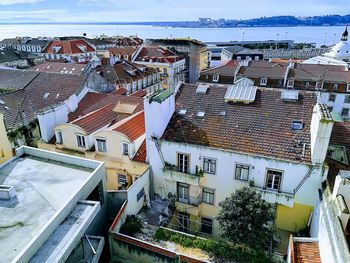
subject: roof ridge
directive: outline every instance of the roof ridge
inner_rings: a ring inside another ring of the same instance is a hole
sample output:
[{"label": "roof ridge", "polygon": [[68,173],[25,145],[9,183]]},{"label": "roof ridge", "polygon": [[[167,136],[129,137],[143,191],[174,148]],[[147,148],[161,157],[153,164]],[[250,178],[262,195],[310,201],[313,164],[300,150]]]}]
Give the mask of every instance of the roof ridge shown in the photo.
[{"label": "roof ridge", "polygon": [[134,118],[135,118],[142,113],[144,113],[144,110],[141,111],[136,113],[135,113],[126,118],[125,118],[120,121],[116,123],[112,126],[110,128],[114,131],[119,128],[123,125],[130,121]]}]

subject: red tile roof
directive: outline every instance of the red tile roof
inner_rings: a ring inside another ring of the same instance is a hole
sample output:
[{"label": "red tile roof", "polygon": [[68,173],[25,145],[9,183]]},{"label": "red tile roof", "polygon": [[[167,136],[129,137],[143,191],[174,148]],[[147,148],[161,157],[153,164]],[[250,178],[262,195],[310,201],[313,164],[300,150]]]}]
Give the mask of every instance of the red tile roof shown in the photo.
[{"label": "red tile roof", "polygon": [[[70,55],[90,52],[94,52],[95,50],[92,46],[82,39],[77,39],[79,40],[55,40],[51,41],[43,51],[43,53],[54,54],[70,54]],[[62,47],[57,51],[59,52],[54,52],[52,47]],[[86,47],[86,51],[81,50],[79,47],[80,45]]]},{"label": "red tile roof", "polygon": [[71,122],[70,123],[78,126],[83,129],[88,133],[86,134],[90,134],[96,131],[105,126],[110,124],[116,119],[117,115],[117,113],[113,111],[113,109],[114,105],[110,104],[107,104],[107,105],[97,110],[83,116]]},{"label": "red tile roof", "polygon": [[[122,95],[116,94],[111,93],[107,94],[88,92],[79,104],[77,109],[73,112],[68,115],[69,121],[72,121],[80,117],[89,113],[97,110],[103,107],[108,104],[112,104],[115,105],[119,102],[127,103],[135,105],[136,104],[137,106],[133,114],[139,112],[143,110],[143,98]],[[117,122],[125,118],[130,116],[130,114],[123,114],[119,113],[117,117],[116,122]]]},{"label": "red tile roof", "polygon": [[141,98],[147,95],[147,92],[144,90],[139,90],[131,94],[130,95],[130,96],[141,97]]},{"label": "red tile roof", "polygon": [[[177,94],[176,101],[176,110],[162,136],[163,140],[180,143],[199,145],[243,153],[268,157],[304,163],[311,163],[310,136],[310,126],[313,109],[317,97],[311,92],[299,92],[299,100],[295,102],[286,102],[281,97],[281,91],[276,89],[257,89],[255,101],[249,104],[225,102],[224,97],[228,88],[220,86],[209,86],[207,94],[196,94],[197,85],[189,84],[183,84]],[[300,120],[304,125],[303,130],[291,130],[293,120]],[[206,115],[202,118],[196,116],[199,111],[204,111]],[[187,109],[184,115],[178,114],[179,109]],[[307,146],[304,152],[303,143]],[[220,115],[223,111],[225,116]]]},{"label": "red tile roof", "polygon": [[72,63],[52,62],[46,62],[32,67],[27,70],[42,72],[60,73],[63,74],[73,74],[78,75],[82,74],[83,70],[85,69],[86,65],[82,64]]},{"label": "red tile roof", "polygon": [[125,135],[132,141],[134,141],[145,133],[145,124],[144,113],[143,111],[139,113],[132,117],[128,120],[115,128],[113,130],[121,133]]},{"label": "red tile roof", "polygon": [[294,258],[293,262],[296,263],[322,263],[320,255],[319,245],[318,242],[295,242],[294,240]]},{"label": "red tile roof", "polygon": [[122,88],[119,88],[112,92],[113,94],[126,95],[127,94],[127,90],[125,88],[121,87]]},{"label": "red tile roof", "polygon": [[330,144],[344,146],[348,148],[350,148],[350,122],[346,121],[347,122],[338,122],[334,123],[330,141]]},{"label": "red tile roof", "polygon": [[149,47],[142,47],[138,53],[134,60],[140,63],[143,62],[148,62],[153,61],[151,62],[168,63],[172,63],[184,59],[184,57],[182,56],[177,55],[171,51],[167,49],[165,49],[161,47],[153,47],[155,46]]},{"label": "red tile roof", "polygon": [[145,139],[139,148],[133,159],[135,161],[142,162],[146,162],[146,154],[147,156],[146,147],[146,141]]}]

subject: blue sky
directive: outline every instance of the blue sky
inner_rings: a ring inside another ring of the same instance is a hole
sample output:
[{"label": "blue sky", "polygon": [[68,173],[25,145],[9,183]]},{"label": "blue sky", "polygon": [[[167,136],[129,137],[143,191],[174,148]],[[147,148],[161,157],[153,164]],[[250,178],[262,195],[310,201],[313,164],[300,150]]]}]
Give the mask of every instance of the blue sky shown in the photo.
[{"label": "blue sky", "polygon": [[195,20],[200,17],[243,19],[265,16],[282,15],[306,16],[313,15],[338,14],[350,14],[350,7],[349,0],[294,0],[290,1],[278,0],[250,0],[246,1],[230,0],[0,0],[0,20],[23,21],[60,21],[65,22],[76,21],[80,22],[109,21],[127,22],[134,21],[166,21],[189,20]]}]

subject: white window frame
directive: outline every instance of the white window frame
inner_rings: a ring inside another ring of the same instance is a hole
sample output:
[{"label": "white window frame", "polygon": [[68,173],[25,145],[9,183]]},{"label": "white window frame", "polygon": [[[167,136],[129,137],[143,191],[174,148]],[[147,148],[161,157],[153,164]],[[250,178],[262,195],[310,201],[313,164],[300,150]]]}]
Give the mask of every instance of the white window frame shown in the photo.
[{"label": "white window frame", "polygon": [[319,81],[317,81],[316,84],[315,88],[317,89],[315,90],[319,90],[323,89],[323,82]]},{"label": "white window frame", "polygon": [[294,80],[293,79],[289,79],[288,81],[287,79],[287,87],[292,88],[294,87]]},{"label": "white window frame", "polygon": [[[267,190],[279,192],[281,191],[283,176],[283,171],[274,169],[267,168],[266,170],[265,187]],[[280,173],[280,177],[279,182],[278,189],[274,188],[275,180],[276,182],[276,174],[273,174],[274,173]],[[272,173],[273,177],[271,183],[271,187],[268,187],[269,173],[270,170]]]},{"label": "white window frame", "polygon": [[305,87],[308,88],[309,88],[310,84],[310,82],[308,81],[306,82],[305,83]]},{"label": "white window frame", "polygon": [[[243,181],[247,181],[249,180],[250,172],[250,165],[247,164],[237,163],[235,165],[235,179],[238,180]],[[248,170],[248,172],[246,178],[244,177],[242,177],[242,171],[244,170]],[[238,176],[237,170],[240,169],[240,175]]]},{"label": "white window frame", "polygon": [[347,86],[347,92],[350,92],[350,83],[348,83]]},{"label": "white window frame", "polygon": [[102,152],[107,152],[107,143],[106,139],[102,138],[96,138],[96,147],[97,151]]},{"label": "white window frame", "polygon": [[265,86],[267,85],[268,78],[264,77],[263,76],[260,80],[260,85]]},{"label": "white window frame", "polygon": [[204,157],[203,160],[203,169],[204,173],[212,174],[216,174],[217,160],[217,159],[206,157]]},{"label": "white window frame", "polygon": [[[180,172],[189,174],[190,172],[190,155],[185,153],[179,153],[178,151],[177,156],[177,161],[178,171]],[[187,166],[186,163],[186,157],[187,159]]]},{"label": "white window frame", "polygon": [[178,201],[182,203],[189,203],[190,198],[189,195],[189,189],[190,185],[189,184],[183,183],[178,182],[177,185],[177,189]]},{"label": "white window frame", "polygon": [[213,75],[213,82],[218,82],[219,80],[220,75],[216,74],[217,75]]},{"label": "white window frame", "polygon": [[129,156],[130,151],[129,147],[129,143],[125,142],[122,142],[122,154],[126,156]]},{"label": "white window frame", "polygon": [[339,85],[336,83],[334,83],[333,86],[333,90],[337,91],[336,90],[338,89]]},{"label": "white window frame", "polygon": [[86,148],[86,137],[84,135],[80,134],[76,134],[76,138],[77,146],[82,148]]},{"label": "white window frame", "polygon": [[207,188],[202,188],[202,202],[210,205],[214,205],[215,203],[215,189]]},{"label": "white window frame", "polygon": [[123,185],[126,183],[128,183],[127,176],[128,175],[122,174],[117,174],[118,181],[118,185],[122,186]]},{"label": "white window frame", "polygon": [[57,130],[55,133],[56,141],[56,143],[62,145],[63,143],[63,134],[61,130]]}]

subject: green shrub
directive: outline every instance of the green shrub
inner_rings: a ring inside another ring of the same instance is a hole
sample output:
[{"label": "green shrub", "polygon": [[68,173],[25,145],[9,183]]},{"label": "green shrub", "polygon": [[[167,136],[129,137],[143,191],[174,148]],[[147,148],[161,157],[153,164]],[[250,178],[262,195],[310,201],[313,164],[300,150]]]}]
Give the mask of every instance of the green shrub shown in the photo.
[{"label": "green shrub", "polygon": [[120,232],[123,234],[128,235],[134,237],[136,233],[140,233],[143,227],[141,221],[137,216],[133,215],[128,215],[125,222],[121,227]]}]

